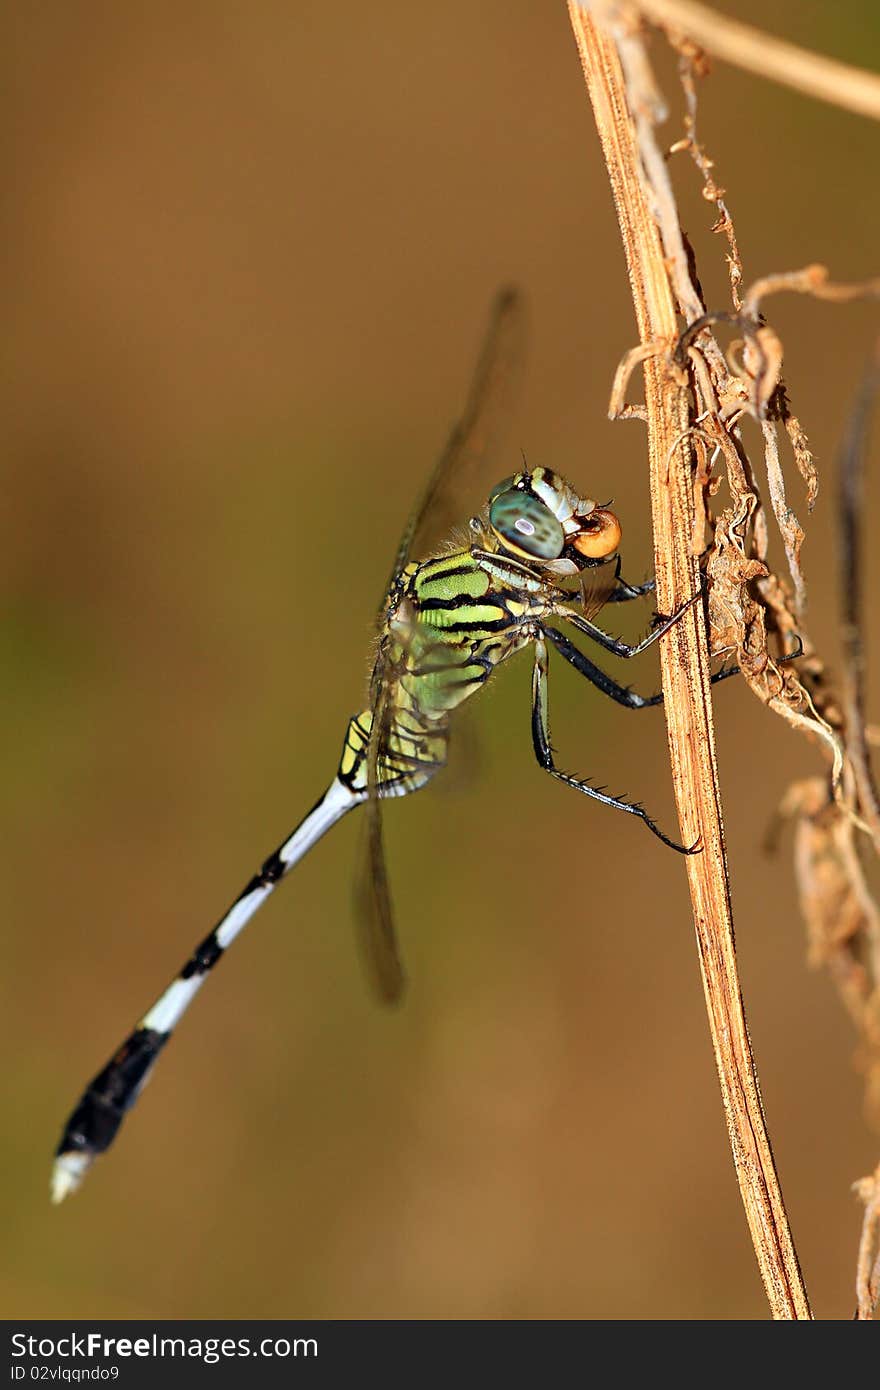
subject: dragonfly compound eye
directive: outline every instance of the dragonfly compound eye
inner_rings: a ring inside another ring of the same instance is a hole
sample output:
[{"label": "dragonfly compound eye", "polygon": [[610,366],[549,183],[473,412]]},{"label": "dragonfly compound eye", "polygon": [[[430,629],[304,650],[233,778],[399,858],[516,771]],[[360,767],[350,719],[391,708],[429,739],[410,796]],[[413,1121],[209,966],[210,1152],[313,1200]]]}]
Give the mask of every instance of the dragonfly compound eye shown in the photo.
[{"label": "dragonfly compound eye", "polygon": [[502,494],[512,490],[518,475],[510,474],[492,489],[489,498],[490,503]]},{"label": "dragonfly compound eye", "polygon": [[565,543],[565,536],[561,523],[539,499],[521,490],[515,488],[502,492],[496,492],[490,504],[489,521],[495,534],[509,552],[528,559],[553,560],[561,556]]},{"label": "dragonfly compound eye", "polygon": [[601,559],[613,554],[619,546],[622,532],[619,520],[613,512],[603,508],[596,508],[589,515],[579,518],[581,529],[572,542],[575,549],[586,558]]}]

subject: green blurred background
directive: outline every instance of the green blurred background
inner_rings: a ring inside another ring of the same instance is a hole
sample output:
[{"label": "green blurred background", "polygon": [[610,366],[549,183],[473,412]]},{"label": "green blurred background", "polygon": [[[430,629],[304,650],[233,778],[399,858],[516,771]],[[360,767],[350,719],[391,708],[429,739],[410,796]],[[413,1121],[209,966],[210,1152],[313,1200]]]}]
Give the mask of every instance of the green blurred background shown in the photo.
[{"label": "green blurred background", "polygon": [[[766,1310],[734,1180],[706,1025],[682,865],[639,826],[576,798],[535,769],[528,730],[528,661],[513,662],[479,704],[456,765],[442,785],[387,812],[387,839],[411,985],[405,1008],[386,1015],[367,996],[350,930],[349,882],[358,836],[352,821],[326,840],[264,911],[180,1031],[113,1153],[60,1211],[46,1201],[50,1154],[77,1093],[257,865],[332,777],[345,720],[363,696],[371,615],[402,520],[459,406],[494,287],[512,278],[528,290],[533,328],[527,383],[498,477],[515,467],[519,447],[615,503],[624,521],[626,572],[637,579],[651,568],[643,430],[604,419],[612,371],[635,334],[614,217],[564,5],[527,0],[362,6],[158,2],[147,8],[77,2],[8,7],[2,103],[6,174],[4,425],[4,844],[8,893],[3,1025],[2,1313],[7,1316],[762,1317]],[[806,970],[788,846],[775,861],[759,850],[765,822],[791,779],[822,766],[818,755],[732,682],[718,692],[719,745],[743,981],[772,1137],[807,1282],[820,1315],[851,1316],[859,1211],[849,1184],[876,1164],[880,1140],[864,1126],[850,1027],[826,978]],[[747,278],[820,260],[845,279],[877,272],[877,130],[868,123],[720,66],[702,93],[701,124],[735,214]],[[824,488],[805,551],[815,640],[835,660],[834,449],[877,313],[779,297],[770,308],[787,346],[786,378],[822,465]],[[554,734],[565,764],[644,800],[666,827],[674,827],[662,718],[610,706],[554,663]],[[774,31],[867,67],[880,67],[880,22],[873,2],[789,4],[773,6]],[[709,299],[725,304],[722,251],[688,162],[674,165]],[[767,7],[745,0],[726,9],[761,23]],[[656,658],[646,655],[634,679],[655,689]],[[647,616],[614,613],[629,632]]]}]

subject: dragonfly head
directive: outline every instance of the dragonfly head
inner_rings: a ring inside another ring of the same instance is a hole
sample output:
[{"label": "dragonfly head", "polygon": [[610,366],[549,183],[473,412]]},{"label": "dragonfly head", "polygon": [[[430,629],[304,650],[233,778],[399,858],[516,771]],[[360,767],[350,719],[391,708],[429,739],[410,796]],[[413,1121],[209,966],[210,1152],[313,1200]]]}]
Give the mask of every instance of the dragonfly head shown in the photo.
[{"label": "dragonfly head", "polygon": [[558,575],[575,574],[588,567],[604,564],[617,552],[621,537],[620,523],[613,512],[591,500],[581,498],[570,484],[559,475],[545,468],[537,468],[510,476],[495,487],[490,495],[488,517],[490,528],[501,549],[519,559]]}]

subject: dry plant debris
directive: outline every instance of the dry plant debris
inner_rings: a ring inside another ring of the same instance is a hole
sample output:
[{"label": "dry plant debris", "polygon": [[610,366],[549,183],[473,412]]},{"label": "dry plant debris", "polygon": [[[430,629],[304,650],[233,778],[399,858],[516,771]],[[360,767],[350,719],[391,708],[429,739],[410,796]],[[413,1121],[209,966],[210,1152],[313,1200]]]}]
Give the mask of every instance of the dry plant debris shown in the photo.
[{"label": "dry plant debris", "polygon": [[[765,275],[747,288],[726,191],[716,182],[713,163],[697,135],[697,87],[711,65],[687,24],[687,13],[701,10],[701,38],[713,13],[691,4],[651,4],[621,0],[568,4],[617,205],[641,338],[617,368],[608,410],[612,418],[638,418],[648,425],[660,602],[681,602],[664,564],[658,524],[671,509],[669,533],[708,576],[708,647],[713,655],[733,653],[747,683],[763,704],[817,744],[828,763],[828,775],[800,781],[787,795],[782,812],[794,819],[797,878],[812,962],[826,964],[861,1035],[859,1060],[867,1075],[869,1108],[880,1115],[880,914],[869,890],[862,861],[866,845],[880,849],[880,807],[872,778],[862,711],[859,583],[849,584],[851,645],[842,697],[805,631],[807,590],[800,557],[806,532],[788,497],[783,459],[787,451],[803,486],[807,516],[817,499],[818,475],[804,429],[792,409],[782,376],[783,344],[764,316],[764,301],[782,290],[842,302],[861,296],[880,297],[880,279],[859,285],[834,284],[822,266]],[[685,640],[663,666],[674,780],[683,823],[682,786],[697,808],[707,852],[688,865],[710,1020],[740,1189],[774,1317],[811,1317],[778,1185],[758,1096],[756,1112],[749,1095],[757,1086],[736,975],[726,864],[709,712],[701,730],[698,706],[705,695],[706,665]],[[670,172],[672,155],[689,153],[716,216],[712,230],[725,238],[731,308],[706,305],[695,272],[695,256],[681,229]],[[683,93],[683,135],[662,151],[655,133],[668,111],[651,69],[644,40],[644,14],[660,24],[677,56]],[[872,1317],[880,1291],[880,1170],[857,1186],[867,1208],[859,1257],[857,1317]],[[689,769],[680,748],[696,734],[710,741],[709,767]],[[855,462],[864,453],[864,425],[842,467],[851,495],[859,492]],[[645,371],[646,405],[626,403],[629,378],[639,365]],[[775,571],[770,560],[770,516],[782,540],[786,573]],[[848,570],[858,578],[857,526],[851,505]],[[661,270],[653,263],[650,231],[640,226],[641,206],[659,234]],[[689,666],[690,696],[670,679],[669,665]],[[700,882],[699,859],[717,857],[715,881]],[[706,952],[727,953],[728,971],[713,971]],[[721,1020],[743,1031],[739,1042],[718,1035]],[[880,80],[867,73],[865,89],[880,95]],[[676,475],[690,475],[676,501]],[[663,313],[663,295],[671,296],[673,315]],[[655,457],[662,438],[666,457]],[[635,154],[627,165],[629,137]]]},{"label": "dry plant debris", "polygon": [[856,1316],[858,1320],[872,1320],[880,1299],[880,1165],[874,1173],[854,1185],[855,1191],[865,1207],[859,1250],[857,1272],[857,1311]]}]

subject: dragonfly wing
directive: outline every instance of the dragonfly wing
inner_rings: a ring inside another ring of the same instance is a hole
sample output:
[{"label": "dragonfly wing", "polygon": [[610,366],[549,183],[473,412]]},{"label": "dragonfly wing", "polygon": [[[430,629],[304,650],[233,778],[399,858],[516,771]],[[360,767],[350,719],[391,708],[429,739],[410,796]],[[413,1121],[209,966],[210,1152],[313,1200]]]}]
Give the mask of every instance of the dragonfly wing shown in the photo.
[{"label": "dragonfly wing", "polygon": [[366,761],[367,797],[365,804],[365,834],[360,871],[356,880],[355,912],[365,963],[372,983],[382,1001],[391,1004],[401,997],[405,982],[395,928],[384,847],[379,776],[380,749],[386,746],[393,687],[388,681],[378,683],[378,692],[373,705],[372,723]]},{"label": "dragonfly wing", "polygon": [[615,564],[610,562],[597,566],[592,566],[583,570],[578,578],[584,615],[588,620],[593,618],[607,603],[618,582]]},{"label": "dragonfly wing", "polygon": [[[428,553],[436,542],[448,536],[468,502],[468,492],[473,490],[472,507],[484,506],[490,482],[480,496],[475,483],[496,443],[511,403],[524,358],[525,310],[521,294],[514,288],[504,288],[495,299],[486,336],[463,411],[429,477],[428,482],[403,531],[378,616],[378,628],[383,630],[389,596],[399,576],[412,557]],[[392,1003],[402,994],[405,978],[398,948],[383,843],[379,767],[380,753],[387,748],[395,682],[379,660],[374,674],[371,731],[367,754],[367,783],[365,852],[357,885],[356,912],[368,969],[381,998]]]},{"label": "dragonfly wing", "polygon": [[476,487],[476,478],[493,452],[510,408],[525,356],[526,317],[523,298],[517,289],[509,286],[498,293],[492,308],[489,325],[461,418],[452,431],[423,492],[402,533],[386,594],[410,559],[428,553],[437,541],[446,537],[463,516],[462,506],[482,507],[495,478],[489,479],[481,497]]}]

